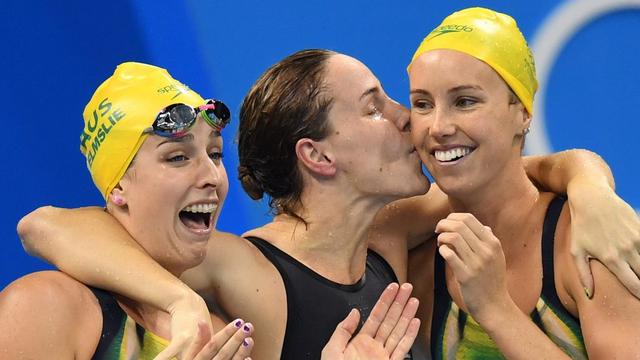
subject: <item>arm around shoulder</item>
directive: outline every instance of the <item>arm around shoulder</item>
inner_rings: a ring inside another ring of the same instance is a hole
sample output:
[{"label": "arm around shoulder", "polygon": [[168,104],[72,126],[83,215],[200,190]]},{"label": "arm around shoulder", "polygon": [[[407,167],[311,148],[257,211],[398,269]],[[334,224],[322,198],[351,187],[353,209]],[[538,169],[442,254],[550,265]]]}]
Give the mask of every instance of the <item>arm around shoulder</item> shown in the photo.
[{"label": "arm around shoulder", "polygon": [[568,193],[572,186],[592,185],[609,187],[615,190],[615,184],[613,176],[609,167],[603,159],[597,153],[582,149],[573,149],[542,156],[530,156],[524,157],[524,164],[527,174],[532,180],[543,188],[556,193]]},{"label": "arm around shoulder", "polygon": [[112,216],[105,212],[102,208],[92,207],[73,209],[67,209],[50,206],[43,206],[24,216],[17,225],[17,230],[25,250],[31,255],[37,256],[59,267],[59,257],[66,258],[70,253],[65,250],[67,246],[70,252],[78,243],[82,243],[97,229],[101,229],[111,235],[127,237],[128,235]]}]

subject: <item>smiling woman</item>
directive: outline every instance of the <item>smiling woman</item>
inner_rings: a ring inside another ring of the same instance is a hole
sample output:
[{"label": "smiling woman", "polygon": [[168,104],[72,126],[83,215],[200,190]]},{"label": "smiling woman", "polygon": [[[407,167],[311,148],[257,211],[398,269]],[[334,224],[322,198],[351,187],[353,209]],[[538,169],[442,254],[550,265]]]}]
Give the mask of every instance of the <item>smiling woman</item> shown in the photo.
[{"label": "smiling woman", "polygon": [[[638,321],[640,314],[640,303],[601,262],[591,261],[596,291],[592,293],[580,284],[578,266],[572,257],[579,240],[576,217],[563,197],[538,189],[527,176],[521,152],[532,121],[533,99],[538,85],[531,53],[514,19],[507,15],[483,8],[470,8],[453,13],[425,38],[417,50],[409,68],[412,110],[412,138],[424,163],[441,189],[448,195],[453,213],[437,224],[438,242],[423,250],[412,264],[414,281],[428,284],[419,295],[434,301],[421,311],[430,324],[421,340],[430,344],[433,358],[541,358],[568,359],[637,357]],[[441,32],[452,24],[470,29],[465,32]],[[637,229],[638,218],[630,217]],[[632,233],[624,240],[632,243]]]},{"label": "smiling woman", "polygon": [[[176,276],[202,262],[219,212],[218,207],[227,194],[228,182],[222,159],[222,138],[220,132],[229,119],[229,111],[221,101],[205,101],[199,95],[171,77],[164,69],[137,63],[123,63],[96,91],[84,111],[85,126],[81,138],[81,148],[94,182],[105,198],[106,209],[155,261]],[[40,272],[17,280],[0,293],[0,330],[4,335],[0,339],[3,355],[12,358],[153,358],[167,347],[171,338],[170,317],[164,312],[121,295],[86,286],[59,272]],[[214,329],[205,323],[199,325],[199,334],[194,346],[183,353],[186,358],[209,358],[217,354],[217,358],[248,357],[252,347],[252,325],[239,319],[225,326],[218,318],[212,318]],[[55,343],[54,349],[42,345]],[[218,334],[210,336],[215,328]]]}]

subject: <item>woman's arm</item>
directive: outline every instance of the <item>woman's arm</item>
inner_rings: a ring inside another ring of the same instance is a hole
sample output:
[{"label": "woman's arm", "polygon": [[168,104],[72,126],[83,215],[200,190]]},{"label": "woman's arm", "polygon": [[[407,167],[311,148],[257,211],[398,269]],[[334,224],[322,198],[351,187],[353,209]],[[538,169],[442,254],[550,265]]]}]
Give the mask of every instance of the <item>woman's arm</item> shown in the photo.
[{"label": "woman's arm", "polygon": [[26,216],[18,223],[18,232],[27,252],[40,257],[84,283],[118,293],[140,302],[151,304],[170,313],[172,317],[171,327],[173,338],[184,347],[197,338],[198,322],[204,322],[212,332],[211,318],[203,299],[182,282],[149,257],[113,217],[100,208],[64,209],[49,207],[42,207]]},{"label": "woman's arm", "polygon": [[567,193],[572,219],[572,247],[571,252],[579,272],[579,277],[586,294],[590,297],[594,292],[593,278],[589,267],[588,258],[595,257],[605,264],[635,296],[640,298],[640,280],[636,274],[640,274],[640,219],[633,209],[616,194],[614,180],[606,163],[595,153],[584,150],[569,150],[546,156],[534,156],[525,158],[525,167],[529,176],[544,188],[556,193]]},{"label": "woman's arm", "polygon": [[568,309],[578,317],[589,359],[628,359],[637,358],[640,339],[640,330],[637,325],[640,320],[640,301],[631,294],[612,273],[612,272],[597,260],[590,261],[595,283],[595,291],[592,298],[588,298],[582,295],[583,291],[582,286],[578,278],[578,271],[572,258],[571,252],[572,234],[574,227],[571,222],[567,209],[564,209],[556,230],[555,271],[558,282],[556,288],[561,299]]},{"label": "woman's arm", "polygon": [[582,180],[587,180],[595,184],[608,187],[614,190],[615,186],[614,179],[609,167],[599,155],[590,151],[581,149],[573,149],[546,155],[527,156],[523,157],[525,170],[528,176],[537,184],[544,189],[559,194],[566,193],[572,181],[578,178]]},{"label": "woman's arm", "polygon": [[[583,335],[588,354],[590,359],[629,359],[636,358],[639,352],[638,345],[640,341],[640,330],[637,325],[640,320],[640,301],[625,289],[616,277],[603,265],[596,261],[592,261],[592,266],[596,289],[591,300],[584,297],[578,298],[578,310]],[[579,288],[574,292],[579,295]]]}]

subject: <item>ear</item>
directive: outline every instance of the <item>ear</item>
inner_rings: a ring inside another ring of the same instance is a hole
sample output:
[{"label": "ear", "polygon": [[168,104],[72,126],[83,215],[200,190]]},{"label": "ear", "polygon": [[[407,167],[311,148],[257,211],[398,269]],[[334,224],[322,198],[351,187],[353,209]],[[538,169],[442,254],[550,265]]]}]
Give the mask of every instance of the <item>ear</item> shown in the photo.
[{"label": "ear", "polygon": [[120,186],[118,185],[113,189],[109,195],[109,200],[115,205],[119,207],[124,207],[127,203],[126,198],[124,194],[124,192]]},{"label": "ear", "polygon": [[520,101],[517,101],[517,104],[515,104],[517,107],[517,116],[514,123],[516,134],[522,136],[526,135],[529,132],[532,118],[528,111]]},{"label": "ear", "polygon": [[295,148],[297,157],[309,171],[315,174],[323,176],[334,176],[336,172],[335,160],[332,154],[327,147],[326,143],[315,141],[308,138],[301,138],[296,144]]},{"label": "ear", "polygon": [[522,128],[523,134],[527,134],[529,131],[531,124],[532,117],[531,116],[527,110],[523,106],[522,113]]}]

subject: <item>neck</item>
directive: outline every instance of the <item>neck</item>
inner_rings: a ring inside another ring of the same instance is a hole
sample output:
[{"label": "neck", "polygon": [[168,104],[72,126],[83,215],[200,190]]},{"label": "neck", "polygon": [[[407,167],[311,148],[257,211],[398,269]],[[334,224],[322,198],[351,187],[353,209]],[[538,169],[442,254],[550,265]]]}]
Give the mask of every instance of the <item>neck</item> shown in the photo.
[{"label": "neck", "polygon": [[375,215],[386,203],[377,196],[360,196],[348,198],[344,195],[346,191],[338,189],[326,188],[321,191],[308,191],[301,197],[304,210],[298,213],[307,222],[307,226],[300,220],[288,215],[277,215],[274,221],[262,227],[248,232],[245,236],[258,236],[272,243],[310,268],[333,281],[348,284],[358,281],[364,273],[366,263],[368,231]]},{"label": "neck", "polygon": [[509,246],[509,242],[516,238],[519,233],[524,230],[523,225],[527,217],[533,214],[533,210],[538,203],[540,193],[534,185],[528,178],[522,166],[519,162],[517,167],[508,168],[488,183],[472,190],[462,196],[450,195],[450,201],[454,212],[464,212],[473,214],[481,223],[492,228],[493,233],[500,239],[506,252]]}]

